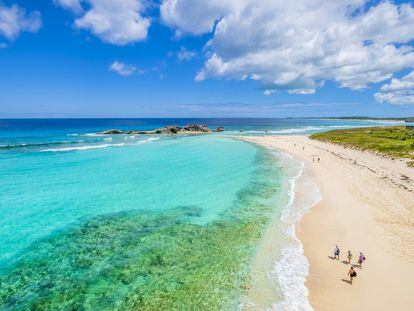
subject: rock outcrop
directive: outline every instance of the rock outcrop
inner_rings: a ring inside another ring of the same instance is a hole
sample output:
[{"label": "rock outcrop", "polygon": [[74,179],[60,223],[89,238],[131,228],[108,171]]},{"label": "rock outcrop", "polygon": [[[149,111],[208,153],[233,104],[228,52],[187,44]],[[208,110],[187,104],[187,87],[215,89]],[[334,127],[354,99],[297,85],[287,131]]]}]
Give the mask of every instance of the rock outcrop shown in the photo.
[{"label": "rock outcrop", "polygon": [[184,131],[195,132],[211,132],[207,125],[189,124],[190,125],[186,125],[183,129]]},{"label": "rock outcrop", "polygon": [[177,126],[166,126],[162,128],[160,128],[155,130],[155,133],[160,134],[176,134],[182,131],[183,129],[181,127]]},{"label": "rock outcrop", "polygon": [[[213,131],[206,125],[193,124],[189,124],[184,127],[173,125],[166,126],[155,130],[142,131],[134,130],[130,130],[124,131],[117,129],[112,129],[101,132],[101,134],[113,135],[120,134],[132,135],[151,134],[165,134],[169,135],[178,134],[198,134],[209,133]],[[220,126],[213,132],[224,132],[224,127]]]},{"label": "rock outcrop", "polygon": [[121,130],[115,129],[111,129],[109,130],[103,131],[102,134],[122,134],[125,133]]}]

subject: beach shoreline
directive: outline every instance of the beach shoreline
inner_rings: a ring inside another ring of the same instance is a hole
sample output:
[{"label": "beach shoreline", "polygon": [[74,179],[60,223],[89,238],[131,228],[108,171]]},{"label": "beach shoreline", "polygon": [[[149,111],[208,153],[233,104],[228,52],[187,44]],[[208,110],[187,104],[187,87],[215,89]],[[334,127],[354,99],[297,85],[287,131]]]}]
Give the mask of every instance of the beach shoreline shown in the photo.
[{"label": "beach shoreline", "polygon": [[[257,136],[240,138],[261,146],[286,152],[305,164],[306,172],[319,189],[322,199],[310,212],[305,214],[295,227],[296,234],[304,246],[304,253],[309,263],[309,275],[306,280],[306,286],[309,291],[309,300],[313,310],[349,310],[354,308],[366,310],[388,310],[394,308],[406,310],[407,306],[414,305],[414,298],[410,290],[414,276],[414,170],[407,168],[404,161],[386,158],[370,153],[312,140],[305,136]],[[349,248],[353,254],[352,264],[355,264],[360,250],[365,253],[367,260],[362,269],[355,267],[358,275],[353,284],[349,284],[348,270],[350,266],[346,261],[346,254]],[[336,243],[341,249],[340,261],[331,259]],[[299,198],[302,194],[296,191],[295,196]]]}]

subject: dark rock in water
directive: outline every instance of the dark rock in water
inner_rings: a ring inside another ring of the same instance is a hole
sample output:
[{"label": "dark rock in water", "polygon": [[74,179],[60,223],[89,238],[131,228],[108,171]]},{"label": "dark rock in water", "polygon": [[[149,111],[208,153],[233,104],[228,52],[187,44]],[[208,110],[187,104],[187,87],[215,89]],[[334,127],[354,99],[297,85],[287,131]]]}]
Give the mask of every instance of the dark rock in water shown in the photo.
[{"label": "dark rock in water", "polygon": [[191,132],[211,132],[207,125],[189,124],[184,127],[183,130]]},{"label": "dark rock in water", "polygon": [[223,132],[224,131],[224,127],[222,126],[221,126],[217,128],[216,131],[217,132]]},{"label": "dark rock in water", "polygon": [[243,132],[243,130],[239,130],[239,132]]},{"label": "dark rock in water", "polygon": [[160,134],[176,134],[182,130],[182,128],[178,126],[166,126],[162,128],[160,128],[155,130],[155,133]]},{"label": "dark rock in water", "polygon": [[123,131],[121,130],[115,129],[111,129],[109,130],[103,131],[102,134],[123,134]]},{"label": "dark rock in water", "polygon": [[128,131],[124,133],[127,134],[134,135],[147,134],[152,134],[155,132],[153,131],[143,131],[131,130],[133,131]]},{"label": "dark rock in water", "polygon": [[[144,134],[168,134],[191,133],[195,134],[200,133],[209,133],[212,131],[206,125],[190,124],[183,128],[175,125],[171,126],[167,126],[154,130],[143,131],[135,130],[130,130],[124,131],[116,129],[112,129],[101,132],[101,134],[108,134],[106,135],[117,134],[137,135]],[[216,131],[219,132],[223,131],[225,129],[223,127],[219,127]]]}]

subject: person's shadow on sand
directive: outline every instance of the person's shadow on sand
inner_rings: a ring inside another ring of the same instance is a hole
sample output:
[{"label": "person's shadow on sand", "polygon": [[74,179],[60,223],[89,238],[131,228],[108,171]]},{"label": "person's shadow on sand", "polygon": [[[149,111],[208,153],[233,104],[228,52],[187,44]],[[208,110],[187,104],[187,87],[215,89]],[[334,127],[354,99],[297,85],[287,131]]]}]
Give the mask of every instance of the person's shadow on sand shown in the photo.
[{"label": "person's shadow on sand", "polygon": [[343,264],[348,264],[346,265],[350,264],[350,262],[345,260],[341,261]]},{"label": "person's shadow on sand", "polygon": [[333,260],[337,259],[336,258],[332,256],[328,256],[329,259]]},{"label": "person's shadow on sand", "polygon": [[341,279],[342,281],[349,284],[350,285],[352,285],[351,281],[350,281],[346,279]]}]

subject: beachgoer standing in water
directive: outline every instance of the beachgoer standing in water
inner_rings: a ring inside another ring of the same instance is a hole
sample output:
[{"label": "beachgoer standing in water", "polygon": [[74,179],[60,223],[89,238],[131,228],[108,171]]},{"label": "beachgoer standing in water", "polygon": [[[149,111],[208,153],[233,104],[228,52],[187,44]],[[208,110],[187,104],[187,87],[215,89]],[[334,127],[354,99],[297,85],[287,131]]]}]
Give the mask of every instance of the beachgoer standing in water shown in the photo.
[{"label": "beachgoer standing in water", "polygon": [[357,274],[355,270],[354,270],[352,266],[351,267],[349,270],[348,274],[350,277],[350,281],[351,285],[353,281],[353,278],[357,276]]},{"label": "beachgoer standing in water", "polygon": [[360,267],[361,268],[362,268],[362,264],[365,260],[366,259],[362,252],[360,252],[358,263]]},{"label": "beachgoer standing in water", "polygon": [[347,256],[349,265],[351,263],[352,255],[351,251],[349,249],[348,251],[348,255]]},{"label": "beachgoer standing in water", "polygon": [[338,260],[339,260],[340,250],[338,246],[336,245],[334,252],[334,258]]}]

